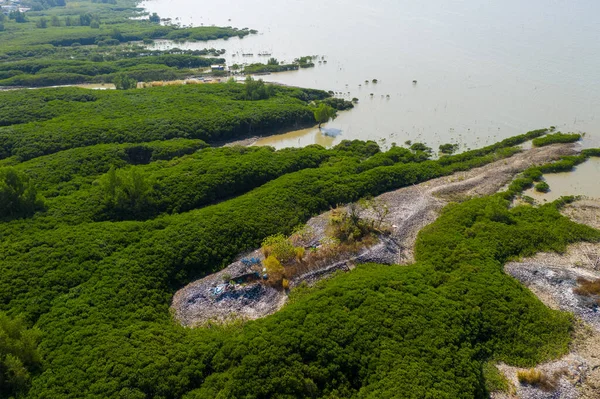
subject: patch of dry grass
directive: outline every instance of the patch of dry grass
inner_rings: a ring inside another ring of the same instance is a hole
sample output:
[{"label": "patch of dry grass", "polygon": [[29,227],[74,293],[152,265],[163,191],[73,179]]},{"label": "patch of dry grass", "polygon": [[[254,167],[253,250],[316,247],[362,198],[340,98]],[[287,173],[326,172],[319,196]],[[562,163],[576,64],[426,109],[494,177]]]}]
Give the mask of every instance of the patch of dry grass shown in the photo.
[{"label": "patch of dry grass", "polygon": [[600,304],[600,279],[594,280],[588,280],[584,278],[579,278],[577,281],[579,286],[574,289],[574,292],[579,295],[589,297],[597,297],[597,303]]},{"label": "patch of dry grass", "polygon": [[555,372],[550,376],[543,372],[534,368],[527,370],[521,370],[517,372],[517,376],[518,380],[521,384],[528,385],[541,389],[545,391],[553,391],[557,389],[559,378],[564,374],[564,370],[559,370]]}]

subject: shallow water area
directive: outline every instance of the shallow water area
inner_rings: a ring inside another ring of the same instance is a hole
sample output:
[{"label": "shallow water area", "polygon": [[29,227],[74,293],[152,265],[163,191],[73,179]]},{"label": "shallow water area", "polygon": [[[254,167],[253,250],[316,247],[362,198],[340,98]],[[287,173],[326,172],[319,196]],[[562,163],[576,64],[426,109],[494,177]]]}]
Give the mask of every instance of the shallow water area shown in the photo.
[{"label": "shallow water area", "polygon": [[[345,112],[326,126],[342,130],[332,144],[345,139],[359,139],[402,143],[407,140],[422,141],[434,147],[446,142],[461,143],[465,149],[480,147],[526,131],[552,125],[563,131],[600,132],[600,120],[595,116],[600,108],[600,80],[597,73],[600,62],[600,44],[598,40],[600,3],[593,0],[580,0],[576,2],[516,1],[493,2],[433,0],[429,2],[378,0],[368,3],[356,1],[283,0],[275,3],[262,0],[224,0],[219,3],[187,0],[150,0],[141,4],[149,11],[184,25],[229,26],[257,29],[260,34],[226,40],[191,43],[157,43],[156,48],[175,47],[191,49],[224,48],[227,65],[266,62],[270,57],[289,62],[299,56],[320,55],[314,68],[262,76],[266,80],[289,85],[332,90],[341,98],[359,98],[359,103],[353,111]],[[298,141],[286,135],[268,140],[277,148],[315,143],[321,136],[312,134]]]},{"label": "shallow water area", "polygon": [[540,203],[551,202],[563,196],[580,195],[592,198],[600,198],[600,158],[591,158],[583,164],[577,166],[574,171],[565,173],[545,174],[544,178],[550,187],[549,193],[541,193],[532,188],[525,191],[524,194],[533,198]]},{"label": "shallow water area", "polygon": [[313,144],[317,144],[326,147],[331,147],[335,141],[335,137],[327,134],[322,130],[316,127],[289,132],[284,134],[262,137],[253,143],[254,146],[272,146],[277,148],[292,147],[301,147]]}]

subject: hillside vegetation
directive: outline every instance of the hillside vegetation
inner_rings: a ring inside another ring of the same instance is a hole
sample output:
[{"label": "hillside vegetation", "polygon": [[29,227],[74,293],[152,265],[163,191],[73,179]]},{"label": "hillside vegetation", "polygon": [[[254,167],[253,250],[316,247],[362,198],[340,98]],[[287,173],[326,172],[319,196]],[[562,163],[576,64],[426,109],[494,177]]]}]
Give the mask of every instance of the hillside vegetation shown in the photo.
[{"label": "hillside vegetation", "polygon": [[[185,329],[174,322],[168,310],[174,292],[194,279],[221,269],[240,253],[258,246],[266,237],[279,233],[288,234],[311,216],[342,203],[482,165],[515,154],[514,145],[545,134],[545,130],[536,131],[481,149],[430,161],[429,153],[394,147],[383,153],[374,142],[345,141],[330,150],[317,146],[276,151],[270,148],[207,148],[203,141],[189,139],[151,140],[169,138],[160,128],[150,129],[141,116],[138,128],[149,130],[142,143],[128,124],[83,117],[88,106],[112,99],[115,111],[136,96],[63,89],[38,91],[31,99],[43,105],[31,111],[34,122],[21,121],[11,108],[0,109],[0,119],[9,121],[3,129],[8,157],[2,171],[14,173],[33,187],[43,206],[32,212],[7,216],[0,225],[0,310],[40,334],[30,346],[40,361],[25,363],[26,380],[13,388],[31,398],[192,398],[391,397],[405,391],[404,397],[486,397],[483,362],[494,359],[525,366],[563,353],[569,341],[570,317],[545,308],[530,292],[502,273],[501,264],[509,258],[544,249],[559,250],[571,241],[600,239],[599,233],[563,219],[554,205],[510,209],[504,196],[477,199],[449,208],[440,219],[421,234],[417,246],[417,264],[407,267],[366,265],[307,290],[297,290],[291,304],[270,318],[231,327]],[[228,110],[240,90],[225,85],[213,88],[162,88],[154,93],[156,97],[193,94]],[[132,144],[87,135],[86,130],[59,128],[69,116],[83,125],[103,124],[103,131],[120,129]],[[280,101],[302,111],[305,103],[292,97],[315,94],[297,89],[281,89],[270,102]],[[52,146],[30,151],[36,133],[54,135]],[[19,92],[3,93],[14,105],[24,101]],[[86,101],[67,101],[62,96],[77,98],[85,93],[93,97]],[[213,119],[225,118],[215,105]]]}]

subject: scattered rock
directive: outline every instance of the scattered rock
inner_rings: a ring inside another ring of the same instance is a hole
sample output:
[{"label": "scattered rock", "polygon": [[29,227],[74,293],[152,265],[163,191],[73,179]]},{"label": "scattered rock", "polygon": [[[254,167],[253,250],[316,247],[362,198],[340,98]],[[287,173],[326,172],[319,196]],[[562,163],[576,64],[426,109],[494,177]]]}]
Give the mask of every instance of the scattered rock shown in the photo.
[{"label": "scattered rock", "polygon": [[[529,287],[540,300],[550,307],[570,312],[576,316],[577,320],[571,352],[561,359],[536,367],[549,374],[559,371],[565,371],[557,388],[554,392],[545,392],[537,388],[520,386],[516,380],[516,369],[503,365],[499,367],[517,388],[517,397],[523,399],[553,398],[568,399],[574,398],[585,399],[600,399],[600,311],[595,299],[577,294],[574,290],[578,285],[578,279],[582,278],[590,280],[599,279],[598,260],[600,256],[600,243],[579,243],[569,246],[565,254],[549,253],[541,253],[518,262],[512,262],[505,265],[505,271]],[[569,205],[561,212],[573,220],[596,228],[600,228],[600,201],[587,199]],[[498,399],[508,396],[493,396]]]},{"label": "scattered rock", "polygon": [[[342,253],[315,269],[298,275],[290,283],[291,288],[303,282],[310,284],[327,277],[340,270],[347,271],[352,269],[354,264],[370,262],[386,264],[408,264],[414,261],[413,249],[418,232],[436,219],[441,209],[451,201],[460,201],[475,196],[491,195],[501,189],[518,173],[535,164],[541,164],[576,152],[574,144],[559,144],[529,150],[479,168],[436,179],[383,194],[375,199],[387,205],[389,212],[384,224],[392,227],[389,234],[381,236],[377,243],[353,253]],[[234,319],[256,319],[274,313],[286,303],[287,293],[257,282],[230,285],[216,292],[215,288],[224,285],[225,276],[235,277],[252,272],[252,267],[241,261],[248,258],[263,259],[261,252],[257,250],[242,257],[220,272],[191,283],[176,293],[172,305],[176,319],[185,326],[195,326],[210,322],[224,322]],[[326,235],[329,216],[327,212],[308,220],[307,225],[312,231],[312,239],[302,244],[306,247],[317,246]],[[375,217],[367,211],[362,217]]]}]

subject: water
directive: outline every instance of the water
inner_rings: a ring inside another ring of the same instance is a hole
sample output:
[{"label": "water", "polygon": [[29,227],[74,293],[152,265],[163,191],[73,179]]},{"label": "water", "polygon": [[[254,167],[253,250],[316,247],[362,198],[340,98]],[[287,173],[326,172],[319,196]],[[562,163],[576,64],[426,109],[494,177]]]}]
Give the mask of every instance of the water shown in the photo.
[{"label": "water", "polygon": [[534,198],[537,202],[542,203],[554,201],[562,196],[583,195],[592,198],[600,199],[600,185],[597,180],[600,176],[600,158],[591,158],[590,160],[576,167],[575,171],[566,173],[546,174],[544,178],[550,187],[549,193],[540,193],[532,189],[526,190],[524,194]]},{"label": "water", "polygon": [[[536,128],[554,125],[561,131],[588,131],[587,145],[600,145],[598,111],[600,107],[600,43],[598,39],[600,3],[595,0],[533,0],[529,1],[431,0],[374,0],[370,2],[351,0],[283,0],[276,2],[261,0],[224,0],[217,2],[190,0],[149,0],[141,5],[163,17],[178,18],[182,24],[247,27],[259,30],[259,35],[202,43],[176,44],[181,48],[225,48],[228,65],[245,62],[266,62],[268,57],[259,57],[257,53],[265,51],[282,62],[306,55],[323,55],[328,62],[311,69],[268,75],[264,79],[291,85],[318,88],[343,93],[340,97],[361,100],[354,110],[343,113],[326,127],[339,129],[343,132],[332,140],[314,128],[264,140],[277,148],[315,143],[334,144],[344,139],[369,139],[384,142],[423,141],[434,147],[447,142],[460,143],[463,148],[475,148]],[[255,57],[242,57],[241,53],[251,53]],[[378,84],[364,82],[379,79]]]}]

